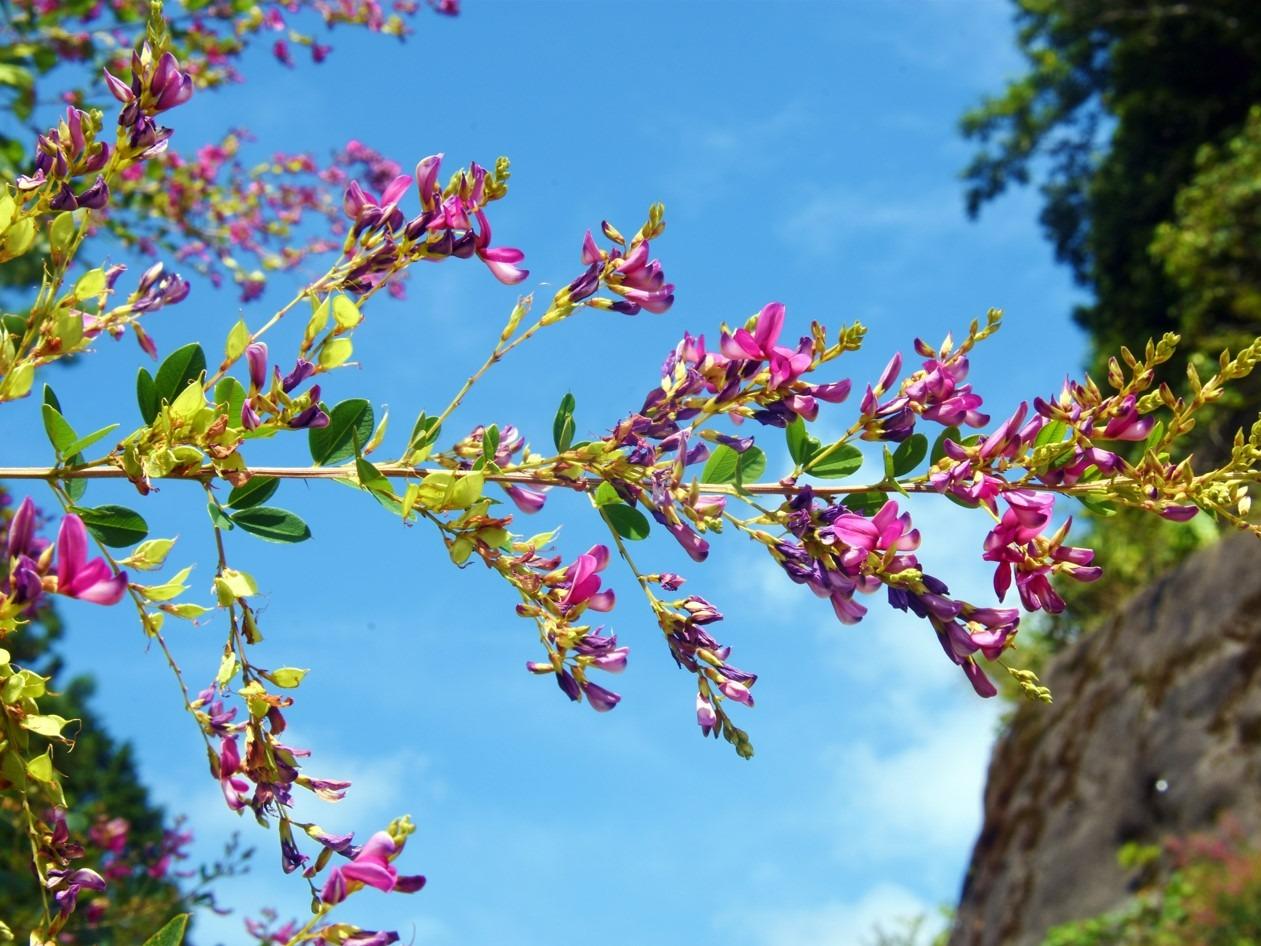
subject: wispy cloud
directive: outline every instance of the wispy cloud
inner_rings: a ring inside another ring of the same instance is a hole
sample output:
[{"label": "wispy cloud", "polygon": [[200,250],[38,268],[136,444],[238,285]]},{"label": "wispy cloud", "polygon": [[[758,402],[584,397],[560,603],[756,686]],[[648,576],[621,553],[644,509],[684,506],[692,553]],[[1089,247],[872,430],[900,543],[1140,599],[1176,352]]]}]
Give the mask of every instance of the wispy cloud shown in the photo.
[{"label": "wispy cloud", "polygon": [[[889,724],[903,723],[905,743],[897,748],[882,748],[870,741],[834,747],[829,754],[834,775],[831,793],[836,803],[835,825],[838,857],[852,858],[856,852],[879,862],[913,856],[917,863],[930,863],[939,855],[955,858],[968,848],[979,827],[986,768],[1000,707],[982,702],[967,694],[968,700],[945,711],[931,712],[932,707],[920,706],[900,720],[888,719]],[[895,704],[889,710],[900,715]]]},{"label": "wispy cloud", "polygon": [[[902,886],[891,884],[880,884],[869,889],[853,901],[831,900],[816,906],[756,914],[748,921],[752,929],[751,942],[761,946],[856,946],[869,942],[877,927],[887,930],[897,929],[898,922],[932,914],[932,908]],[[921,930],[930,936],[941,924],[930,918]]]}]

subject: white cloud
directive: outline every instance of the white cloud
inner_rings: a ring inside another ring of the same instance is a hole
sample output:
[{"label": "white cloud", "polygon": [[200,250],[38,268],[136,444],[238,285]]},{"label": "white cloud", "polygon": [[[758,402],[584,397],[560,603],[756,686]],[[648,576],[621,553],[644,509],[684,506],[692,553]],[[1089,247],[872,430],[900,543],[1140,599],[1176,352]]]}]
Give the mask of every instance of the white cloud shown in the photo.
[{"label": "white cloud", "polygon": [[907,705],[915,701],[890,701],[886,732],[903,732],[904,743],[883,748],[868,741],[835,747],[828,753],[832,765],[837,855],[847,859],[859,852],[865,857],[883,861],[912,855],[920,863],[931,862],[936,855],[956,857],[968,847],[980,826],[982,789],[1000,707],[990,701],[980,701],[969,692],[957,696],[957,705],[942,711],[939,706]]},{"label": "white cloud", "polygon": [[891,931],[899,928],[899,923],[921,916],[928,918],[921,930],[922,935],[931,936],[941,925],[932,914],[932,908],[903,887],[892,884],[881,884],[870,888],[854,901],[835,900],[813,907],[763,913],[752,918],[753,942],[761,946],[853,946],[871,941],[877,927]]}]

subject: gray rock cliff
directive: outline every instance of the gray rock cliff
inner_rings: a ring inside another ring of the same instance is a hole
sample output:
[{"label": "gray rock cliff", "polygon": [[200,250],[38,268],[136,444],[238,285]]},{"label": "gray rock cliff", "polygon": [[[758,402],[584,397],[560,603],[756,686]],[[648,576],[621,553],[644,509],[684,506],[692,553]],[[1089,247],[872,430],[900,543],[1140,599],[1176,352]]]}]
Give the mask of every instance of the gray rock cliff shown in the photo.
[{"label": "gray rock cliff", "polygon": [[1104,626],[1055,657],[1044,676],[1056,703],[1023,706],[993,751],[984,799],[984,823],[966,877],[949,946],[1038,946],[1049,927],[1109,910],[1127,897],[1130,878],[1116,863],[1116,851],[1125,842],[1155,843],[1167,836],[1212,828],[1222,813],[1230,810],[1250,833],[1261,829],[1261,540],[1236,534],[1200,552],[1128,600]]}]

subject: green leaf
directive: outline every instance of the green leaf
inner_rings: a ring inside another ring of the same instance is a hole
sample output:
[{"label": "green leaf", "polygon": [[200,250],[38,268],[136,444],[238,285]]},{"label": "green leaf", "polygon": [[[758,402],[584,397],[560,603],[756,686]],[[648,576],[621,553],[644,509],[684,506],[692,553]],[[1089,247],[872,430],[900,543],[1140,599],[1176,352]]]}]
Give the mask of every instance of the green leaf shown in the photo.
[{"label": "green leaf", "polygon": [[92,299],[99,295],[104,291],[106,284],[106,278],[104,270],[100,268],[95,268],[82,275],[76,282],[73,288],[73,294],[76,299],[84,301]]},{"label": "green leaf", "polygon": [[93,445],[120,426],[116,423],[99,429],[76,440],[64,449],[64,453],[70,456],[75,456]]},{"label": "green leaf", "polygon": [[355,440],[360,444],[367,443],[373,432],[374,422],[372,405],[367,401],[362,399],[350,399],[340,403],[328,411],[330,421],[324,428],[310,428],[308,439],[311,456],[317,465],[332,465],[350,458],[355,454]]},{"label": "green leaf", "polygon": [[893,472],[895,476],[902,476],[908,474],[920,464],[928,452],[928,442],[927,437],[919,433],[914,433],[900,444],[893,454]]},{"label": "green leaf", "polygon": [[960,429],[956,426],[951,426],[943,430],[938,436],[934,442],[930,455],[930,464],[935,465],[946,456],[945,449],[945,445],[946,441],[951,441],[959,444],[961,438]]},{"label": "green leaf", "polygon": [[701,483],[741,485],[746,482],[755,482],[765,469],[766,459],[764,452],[756,447],[751,447],[741,453],[725,445],[719,445],[714,449],[701,474]]},{"label": "green leaf", "polygon": [[213,524],[219,529],[229,531],[234,528],[234,523],[225,511],[220,507],[218,503],[212,500],[208,503],[207,508],[208,514]]},{"label": "green leaf", "polygon": [[317,358],[318,363],[321,369],[328,371],[340,366],[350,359],[353,353],[353,344],[349,338],[333,338],[325,341],[320,347]]},{"label": "green leaf", "polygon": [[734,483],[738,464],[739,455],[735,450],[725,445],[719,445],[712,452],[701,473],[701,482],[717,484]]},{"label": "green leaf", "polygon": [[423,410],[418,417],[410,437],[406,461],[413,464],[423,462],[428,456],[441,431],[441,426],[436,418],[427,417]]},{"label": "green leaf", "polygon": [[556,414],[553,425],[553,433],[554,443],[558,452],[562,453],[568,450],[572,444],[575,431],[575,425],[573,413],[577,403],[572,393],[568,393],[562,398]]},{"label": "green leaf", "polygon": [[1053,420],[1040,429],[1034,441],[1034,448],[1063,442],[1068,434],[1068,425],[1060,420]]},{"label": "green leaf", "polygon": [[138,370],[136,388],[137,401],[142,419],[146,425],[152,424],[158,413],[159,405],[155,380],[146,368],[142,367]]},{"label": "green leaf", "polygon": [[310,529],[300,517],[289,511],[275,507],[255,506],[232,513],[231,518],[241,529],[269,541],[281,543],[294,543],[304,541],[311,536]]},{"label": "green leaf", "polygon": [[821,445],[817,438],[810,434],[803,419],[799,416],[786,427],[786,436],[789,453],[794,463],[800,466],[805,464]]},{"label": "green leaf", "polygon": [[42,407],[44,426],[48,437],[59,459],[67,455],[66,448],[78,441],[78,435],[57,409],[46,402]]},{"label": "green leaf", "polygon": [[484,430],[482,445],[484,458],[488,463],[494,460],[500,440],[500,436],[497,425],[492,425]]},{"label": "green leaf", "polygon": [[49,247],[54,260],[65,260],[68,252],[77,232],[77,222],[73,212],[61,212],[54,218],[49,230]]},{"label": "green leaf", "polygon": [[244,320],[238,320],[229,333],[225,345],[225,357],[227,361],[234,361],[242,354],[249,343],[251,334]]},{"label": "green leaf", "polygon": [[383,475],[373,464],[361,457],[356,457],[355,465],[359,480],[361,486],[376,495],[394,498],[395,494],[393,487],[388,478]]},{"label": "green leaf", "polygon": [[843,505],[855,512],[866,516],[870,516],[879,510],[889,498],[887,494],[877,491],[868,491],[848,495],[843,501]]},{"label": "green leaf", "polygon": [[27,762],[26,767],[27,774],[32,778],[45,783],[52,783],[55,779],[55,775],[50,754],[43,754],[35,757]]},{"label": "green leaf", "polygon": [[467,509],[482,498],[485,480],[483,475],[479,473],[473,473],[456,478],[448,500],[451,506],[458,509]]},{"label": "green leaf", "polygon": [[242,409],[246,396],[245,388],[237,378],[230,375],[220,380],[216,385],[214,391],[214,399],[216,404],[225,408],[229,426],[234,427],[241,427],[241,417]]},{"label": "green leaf", "polygon": [[1077,495],[1076,497],[1082,504],[1087,509],[1096,516],[1103,517],[1111,517],[1117,513],[1117,508],[1113,504],[1098,498],[1086,495]]},{"label": "green leaf", "polygon": [[807,465],[806,473],[823,478],[838,479],[852,475],[861,467],[863,460],[861,452],[851,444],[841,444],[825,455],[821,452],[816,460]]},{"label": "green leaf", "polygon": [[62,408],[58,398],[50,385],[45,384],[43,390],[43,403],[49,405],[59,412],[61,412]]},{"label": "green leaf", "polygon": [[308,668],[283,667],[268,671],[262,671],[261,675],[276,685],[283,688],[295,688],[299,686],[304,678],[309,672]]},{"label": "green leaf", "polygon": [[[88,482],[87,478],[71,478],[63,481],[64,485],[63,487],[71,500],[76,503],[83,497],[87,490]],[[76,455],[70,458],[71,465],[77,464],[82,461],[81,455]]]},{"label": "green leaf", "polygon": [[594,495],[594,501],[597,506],[605,506],[614,503],[619,503],[623,502],[616,490],[610,483],[603,481],[596,489]]},{"label": "green leaf", "polygon": [[199,380],[206,368],[206,359],[200,344],[191,343],[171,353],[159,367],[155,381],[155,392],[158,406],[163,401],[171,402],[193,382]]},{"label": "green leaf", "polygon": [[104,505],[93,508],[76,508],[72,510],[80,516],[90,532],[103,544],[112,547],[122,548],[132,546],[146,538],[148,531],[147,523],[139,513],[125,507],[116,505]]},{"label": "green leaf", "polygon": [[755,446],[751,446],[739,455],[736,473],[736,482],[738,487],[747,482],[756,482],[765,470],[766,466],[766,457],[763,451]]},{"label": "green leaf", "polygon": [[178,914],[145,942],[142,946],[182,946],[189,919],[190,914]]},{"label": "green leaf", "polygon": [[231,490],[227,500],[227,505],[235,509],[240,510],[260,505],[268,500],[277,490],[279,486],[279,479],[273,477],[259,476],[253,476],[246,483]]},{"label": "green leaf", "polygon": [[334,321],[339,331],[345,331],[358,325],[363,319],[361,312],[354,302],[348,297],[344,295],[338,295],[332,299],[332,312]]},{"label": "green leaf", "polygon": [[642,512],[624,503],[618,502],[601,507],[601,511],[617,534],[623,538],[636,541],[646,539],[650,531],[649,522]]}]

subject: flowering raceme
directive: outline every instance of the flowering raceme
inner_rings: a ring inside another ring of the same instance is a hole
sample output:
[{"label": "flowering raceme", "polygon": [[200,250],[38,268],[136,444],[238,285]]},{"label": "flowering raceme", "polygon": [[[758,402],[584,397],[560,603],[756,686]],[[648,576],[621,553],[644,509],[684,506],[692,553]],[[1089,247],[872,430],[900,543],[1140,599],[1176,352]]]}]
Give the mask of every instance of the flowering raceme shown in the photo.
[{"label": "flowering raceme", "polygon": [[[1024,613],[1062,610],[1061,583],[1099,578],[1092,551],[1071,545],[1070,503],[1093,509],[1129,508],[1180,521],[1203,513],[1257,532],[1250,499],[1261,457],[1261,423],[1236,435],[1230,459],[1215,469],[1198,468],[1183,446],[1197,415],[1261,361],[1261,341],[1220,359],[1218,373],[1179,392],[1157,378],[1178,343],[1171,335],[1111,362],[1104,383],[1069,380],[1054,398],[1030,397],[990,428],[989,406],[968,380],[971,358],[1001,324],[998,311],[937,345],[914,339],[921,366],[904,375],[900,352],[847,409],[854,382],[840,366],[865,340],[862,325],[789,331],[790,312],[776,300],[706,336],[683,331],[637,405],[578,442],[575,398],[564,397],[543,446],[510,418],[458,420],[463,436],[443,437],[470,391],[519,346],[572,318],[673,313],[677,294],[657,253],[666,224],[660,203],[629,237],[607,220],[573,243],[582,270],[548,298],[517,297],[482,363],[443,405],[427,404],[401,438],[367,398],[323,399],[345,380],[368,309],[430,263],[477,259],[503,287],[526,282],[525,252],[493,238],[490,206],[508,195],[509,162],[469,163],[442,180],[443,153],[421,157],[411,171],[354,141],[325,168],[308,155],[277,155],[261,169],[244,166],[241,133],[185,157],[172,150],[171,112],[232,72],[228,21],[244,35],[288,28],[302,3],[219,16],[205,32],[168,29],[158,9],[131,57],[111,56],[103,79],[117,106],[112,117],[74,105],[36,142],[33,162],[0,195],[0,262],[39,260],[38,298],[22,316],[5,316],[0,354],[0,403],[32,397],[37,371],[130,329],[147,355],[159,356],[144,321],[189,296],[190,282],[167,267],[174,259],[216,283],[231,270],[246,300],[262,299],[265,274],[324,257],[292,299],[266,317],[197,329],[223,333],[222,357],[193,342],[139,371],[135,389],[141,424],[114,438],[118,424],[81,436],[50,387],[38,405],[52,452],[51,466],[9,469],[9,477],[46,483],[60,512],[44,517],[28,496],[9,522],[0,606],[0,638],[18,631],[55,595],[135,608],[144,635],[173,667],[226,807],[273,830],[283,872],[300,875],[314,898],[308,921],[250,920],[246,930],[261,943],[371,946],[398,942],[398,934],[334,921],[329,914],[367,887],[390,893],[419,892],[425,879],[398,866],[414,825],[399,818],[361,844],[297,815],[301,792],[332,802],[355,790],[350,781],[310,774],[311,753],[285,736],[308,670],[259,662],[262,624],[285,606],[258,607],[263,585],[230,557],[226,531],[292,544],[312,535],[300,513],[269,503],[294,478],[357,491],[399,521],[431,529],[456,568],[481,564],[508,587],[543,651],[525,668],[601,714],[621,706],[622,696],[601,682],[627,670],[631,636],[654,623],[673,662],[690,676],[686,707],[701,731],[752,757],[752,742],[732,717],[754,708],[758,674],[734,663],[719,605],[699,593],[682,593],[684,576],[647,567],[656,530],[699,566],[725,532],[751,542],[849,627],[881,602],[916,619],[981,697],[998,692],[990,673],[1007,671],[1030,699],[1051,699],[1032,673],[1008,664]],[[25,775],[5,783],[22,810],[62,812],[67,804],[54,760],[70,746],[65,719],[40,710],[46,680],[0,651],[0,703],[8,729],[0,763]],[[84,490],[91,479],[127,480],[143,498],[166,480],[188,480],[205,501],[216,552],[207,604],[191,599],[188,567],[147,584],[138,577],[165,568],[175,540],[149,537],[145,516],[124,506],[84,506]],[[72,866],[71,843],[50,818],[30,818],[32,875],[50,896],[32,943],[72,936],[78,905],[121,874],[128,827],[110,818],[91,827],[100,866]],[[977,555],[994,567],[994,599],[968,601],[931,572],[937,555],[959,553],[915,526],[905,495],[948,497],[993,523]],[[557,522],[524,534],[520,522],[549,518],[566,492],[582,499],[607,538],[582,551],[563,548]],[[115,229],[126,244],[158,255],[127,296],[121,266],[73,269],[94,250],[89,238]],[[181,620],[222,631],[220,663],[184,674],[167,643]],[[403,29],[373,1],[312,5],[329,24],[355,22],[384,33]],[[124,210],[149,208],[174,227],[155,234],[116,222]],[[305,449],[300,465],[261,466],[259,440],[273,437],[275,452],[294,447]],[[183,847],[174,837],[151,865],[164,873]],[[294,63],[293,35],[273,47],[282,63]],[[275,326],[298,319],[289,346]],[[311,39],[312,59],[328,53]]]}]

